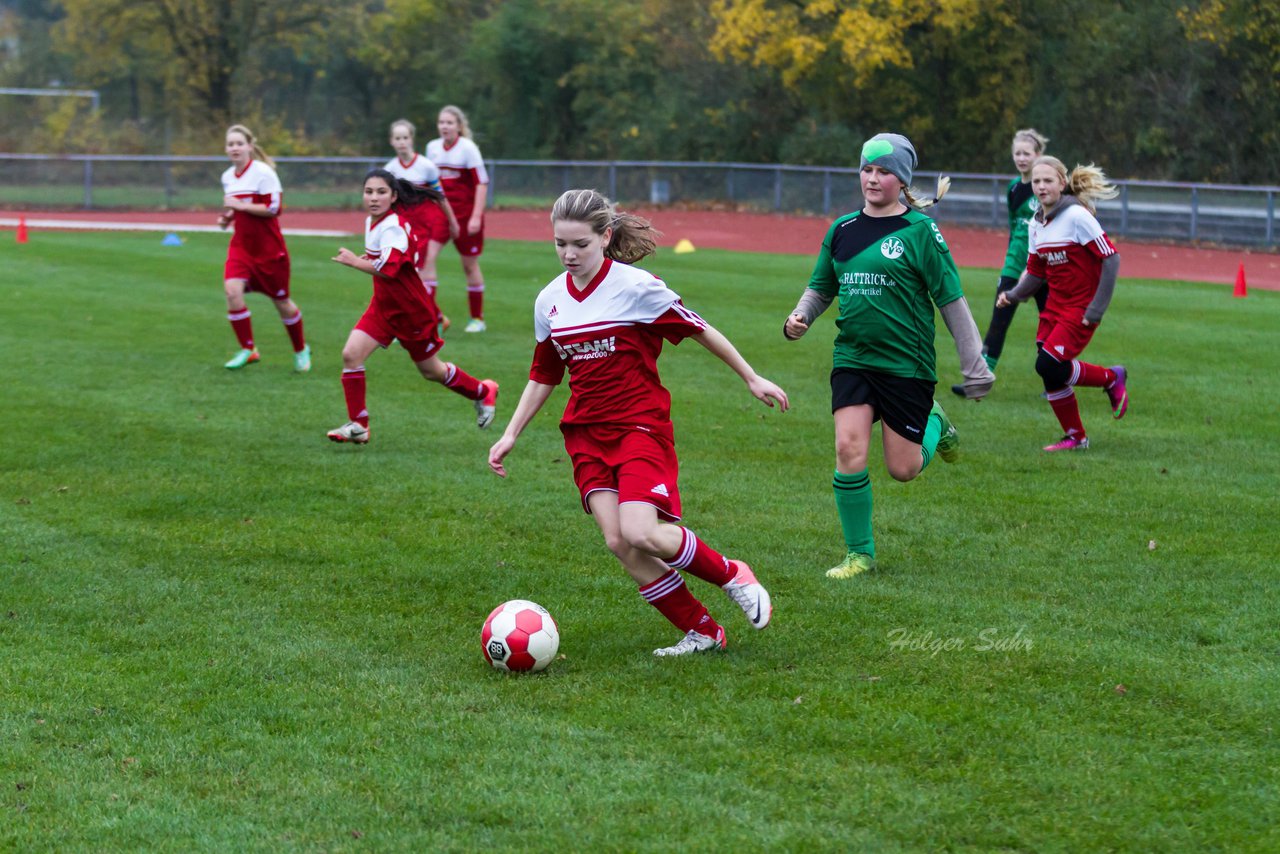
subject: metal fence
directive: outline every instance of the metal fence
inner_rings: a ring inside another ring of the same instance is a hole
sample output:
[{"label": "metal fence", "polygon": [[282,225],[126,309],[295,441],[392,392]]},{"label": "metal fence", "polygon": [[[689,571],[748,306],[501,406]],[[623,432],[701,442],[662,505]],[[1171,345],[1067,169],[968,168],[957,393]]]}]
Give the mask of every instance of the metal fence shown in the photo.
[{"label": "metal fence", "polygon": [[[515,207],[548,206],[565,188],[594,187],[625,204],[723,206],[732,209],[834,216],[862,205],[856,168],[654,161],[542,161],[501,159],[486,161],[491,176],[490,203]],[[216,179],[228,162],[221,156],[0,154],[0,206],[32,208],[137,209],[213,208],[221,200]],[[1276,199],[1280,187],[1200,184],[1144,181],[1116,181],[1121,196],[1099,205],[1099,218],[1112,235],[1155,240],[1194,241],[1272,248],[1277,246]],[[359,205],[358,180],[366,169],[386,163],[387,157],[281,157],[276,159],[291,207],[354,208]],[[1005,191],[1008,175],[951,173],[952,188],[944,203],[933,209],[940,222],[1006,228]],[[918,173],[915,184],[929,190],[938,173]]]}]

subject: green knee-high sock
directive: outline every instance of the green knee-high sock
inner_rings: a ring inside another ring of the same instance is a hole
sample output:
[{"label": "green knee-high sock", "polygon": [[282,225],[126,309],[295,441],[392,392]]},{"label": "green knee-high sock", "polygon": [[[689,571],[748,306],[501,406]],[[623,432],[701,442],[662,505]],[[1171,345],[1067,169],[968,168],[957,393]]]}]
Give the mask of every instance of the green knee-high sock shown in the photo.
[{"label": "green knee-high sock", "polygon": [[864,470],[854,474],[834,473],[833,487],[837,509],[848,552],[855,552],[875,556],[875,550],[872,528],[872,516],[873,496],[868,472]]},{"label": "green knee-high sock", "polygon": [[928,418],[921,445],[922,463],[921,472],[927,467],[935,455],[937,445],[942,433],[942,420],[937,412],[931,412]]},{"label": "green knee-high sock", "polygon": [[984,352],[983,354],[983,358],[990,370],[994,371],[998,362],[998,357],[992,357]]}]

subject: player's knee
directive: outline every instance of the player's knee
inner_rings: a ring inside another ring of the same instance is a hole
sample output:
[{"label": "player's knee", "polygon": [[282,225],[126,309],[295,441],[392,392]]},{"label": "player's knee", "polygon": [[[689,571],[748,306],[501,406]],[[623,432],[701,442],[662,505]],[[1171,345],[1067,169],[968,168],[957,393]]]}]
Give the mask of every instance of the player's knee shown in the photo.
[{"label": "player's knee", "polygon": [[363,356],[358,350],[349,347],[345,347],[342,353],[343,367],[347,370],[354,370],[363,366]]},{"label": "player's knee", "polygon": [[1069,383],[1071,372],[1070,362],[1062,362],[1054,358],[1044,350],[1040,350],[1037,356],[1035,367],[1037,374],[1042,378],[1046,390],[1051,391],[1063,388]]},{"label": "player's knee", "polygon": [[657,554],[661,546],[656,542],[657,525],[648,520],[631,520],[623,518],[620,525],[620,535],[626,546],[651,554]]},{"label": "player's knee", "polygon": [[843,471],[860,471],[866,467],[867,451],[864,443],[848,438],[837,437],[836,444],[836,451],[837,467]]},{"label": "player's knee", "polygon": [[886,460],[886,470],[893,479],[900,482],[906,482],[912,480],[919,475],[921,469],[921,465],[919,461],[902,463]]},{"label": "player's knee", "polygon": [[623,537],[620,530],[616,530],[604,533],[604,538],[606,546],[612,554],[620,560],[624,560],[631,552],[632,548]]}]

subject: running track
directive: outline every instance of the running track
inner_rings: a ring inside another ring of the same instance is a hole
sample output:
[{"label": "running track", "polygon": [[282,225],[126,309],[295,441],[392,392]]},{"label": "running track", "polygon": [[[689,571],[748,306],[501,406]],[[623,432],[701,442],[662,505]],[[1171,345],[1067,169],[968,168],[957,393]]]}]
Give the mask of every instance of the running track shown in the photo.
[{"label": "running track", "polygon": [[[824,218],[697,210],[636,210],[651,219],[664,235],[659,244],[673,247],[678,240],[688,239],[695,247],[815,256],[830,220]],[[1244,263],[1249,288],[1280,291],[1280,254],[1247,250],[1228,250],[1121,241],[1116,241],[1122,257],[1122,277],[1234,284],[1239,264]],[[90,228],[163,231],[216,230],[213,212],[84,212],[0,212],[0,229],[14,230],[20,217],[25,217],[29,232]],[[959,266],[996,268],[1003,260],[1008,235],[998,231],[944,226],[944,233]],[[486,236],[495,239],[550,241],[550,226],[547,211],[495,210],[486,213]],[[364,218],[356,212],[288,211],[280,219],[286,233],[337,235],[360,233]]]}]

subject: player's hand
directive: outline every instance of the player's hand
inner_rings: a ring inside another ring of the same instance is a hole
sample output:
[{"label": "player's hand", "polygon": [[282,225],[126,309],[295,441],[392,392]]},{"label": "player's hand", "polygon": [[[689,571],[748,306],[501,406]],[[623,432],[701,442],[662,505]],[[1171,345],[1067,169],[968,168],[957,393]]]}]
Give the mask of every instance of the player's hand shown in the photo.
[{"label": "player's hand", "polygon": [[754,397],[772,408],[775,400],[783,413],[789,409],[789,398],[783,389],[771,381],[757,375],[752,379],[748,381],[748,387]]},{"label": "player's hand", "polygon": [[490,449],[488,461],[492,471],[499,476],[504,478],[508,475],[502,462],[505,457],[513,448],[516,440],[504,434]]},{"label": "player's hand", "polygon": [[336,262],[348,266],[354,266],[354,262],[357,260],[357,256],[352,252],[344,247],[340,247],[336,256],[331,259]]},{"label": "player's hand", "polygon": [[969,400],[979,401],[989,393],[995,382],[995,378],[993,374],[990,379],[966,380],[963,384],[965,398]]},{"label": "player's hand", "polygon": [[1087,327],[1094,325],[1090,322],[1088,318],[1082,318],[1081,321],[1082,326]]},{"label": "player's hand", "polygon": [[797,339],[804,335],[808,330],[809,326],[800,314],[791,314],[784,325],[784,336],[792,340]]},{"label": "player's hand", "polygon": [[448,222],[448,232],[451,240],[455,240],[461,235],[461,229],[456,219],[450,219]]},{"label": "player's hand", "polygon": [[224,206],[228,211],[245,210],[247,205],[234,195],[226,195],[224,198]]},{"label": "player's hand", "polygon": [[230,224],[233,218],[233,212],[229,209],[222,212],[217,219],[217,223],[221,229],[225,230]]},{"label": "player's hand", "polygon": [[1009,297],[1007,291],[1002,291],[997,295],[996,302],[996,308],[1005,308],[1011,305],[1012,301]]},{"label": "player's hand", "polygon": [[467,232],[468,236],[473,236],[479,233],[482,227],[482,218],[478,217],[472,217],[469,221],[467,227]]}]

